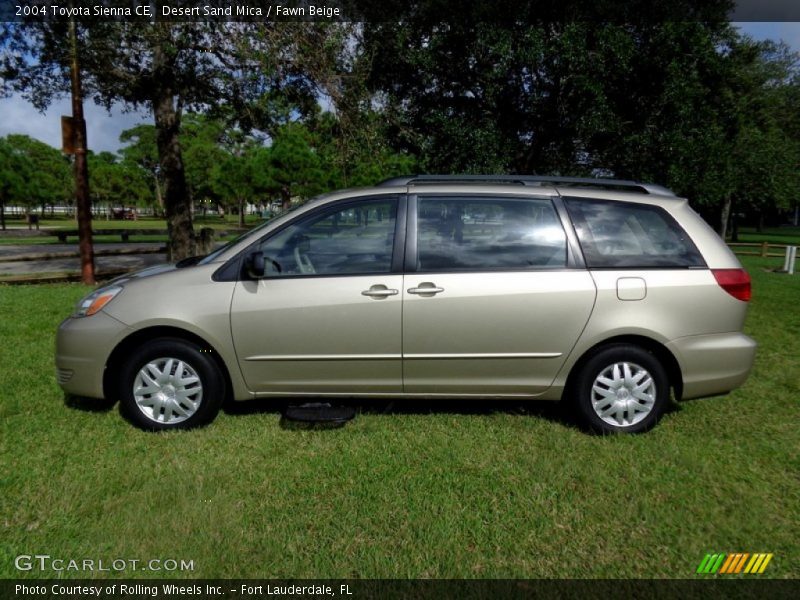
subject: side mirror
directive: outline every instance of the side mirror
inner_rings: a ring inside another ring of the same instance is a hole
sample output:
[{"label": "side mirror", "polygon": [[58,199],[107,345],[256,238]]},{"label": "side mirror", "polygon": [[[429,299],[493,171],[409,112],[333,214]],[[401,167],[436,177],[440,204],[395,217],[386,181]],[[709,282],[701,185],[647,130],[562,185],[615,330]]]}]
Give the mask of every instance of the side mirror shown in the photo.
[{"label": "side mirror", "polygon": [[266,268],[264,256],[262,252],[257,250],[252,252],[245,257],[245,268],[248,275],[256,280],[264,277]]}]

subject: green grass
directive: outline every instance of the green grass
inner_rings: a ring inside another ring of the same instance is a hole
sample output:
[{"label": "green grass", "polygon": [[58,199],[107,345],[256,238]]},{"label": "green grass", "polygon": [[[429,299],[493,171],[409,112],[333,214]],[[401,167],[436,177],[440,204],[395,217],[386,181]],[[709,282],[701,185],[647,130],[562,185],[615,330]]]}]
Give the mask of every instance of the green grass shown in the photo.
[{"label": "green grass", "polygon": [[[684,402],[667,414],[657,428],[644,436],[594,437],[567,424],[551,404],[533,404],[527,412],[507,403],[413,403],[388,414],[372,409],[339,430],[303,431],[282,428],[271,404],[257,404],[221,414],[211,426],[197,431],[154,435],[135,430],[113,410],[90,410],[91,405],[67,406],[53,378],[53,337],[56,326],[86,289],[79,285],[0,287],[0,364],[0,577],[17,577],[12,558],[20,554],[45,553],[54,557],[194,560],[195,570],[180,575],[200,577],[525,577],[691,577],[706,552],[775,552],[766,576],[799,578],[800,462],[798,427],[800,388],[800,278],[765,272],[762,267],[779,267],[780,259],[744,259],[754,279],[754,296],[746,330],[760,343],[755,369],[747,385],[728,396]],[[151,577],[173,573],[125,572],[124,576]]]},{"label": "green grass", "polygon": [[746,243],[760,243],[765,241],[771,243],[785,245],[796,245],[800,244],[800,227],[787,227],[765,228],[761,233],[757,232],[755,228],[742,227],[739,231],[739,242]]}]

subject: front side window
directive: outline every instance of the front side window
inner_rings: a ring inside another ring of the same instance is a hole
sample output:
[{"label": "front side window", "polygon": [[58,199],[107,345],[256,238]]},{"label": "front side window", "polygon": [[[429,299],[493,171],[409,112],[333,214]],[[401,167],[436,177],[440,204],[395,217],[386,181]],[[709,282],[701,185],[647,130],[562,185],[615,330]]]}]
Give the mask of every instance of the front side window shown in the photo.
[{"label": "front side window", "polygon": [[418,201],[417,268],[422,271],[439,271],[562,268],[567,264],[566,237],[559,218],[550,200],[543,198],[441,197],[420,197]]},{"label": "front side window", "polygon": [[705,265],[701,255],[689,237],[672,217],[661,207],[625,202],[575,198],[565,198],[565,203],[575,226],[588,268],[626,268],[671,267],[682,268]]},{"label": "front side window", "polygon": [[391,268],[397,210],[397,198],[361,200],[330,209],[323,209],[287,226],[261,243],[259,247],[265,258],[266,272],[269,277],[287,277],[303,275],[330,275],[388,273]]}]

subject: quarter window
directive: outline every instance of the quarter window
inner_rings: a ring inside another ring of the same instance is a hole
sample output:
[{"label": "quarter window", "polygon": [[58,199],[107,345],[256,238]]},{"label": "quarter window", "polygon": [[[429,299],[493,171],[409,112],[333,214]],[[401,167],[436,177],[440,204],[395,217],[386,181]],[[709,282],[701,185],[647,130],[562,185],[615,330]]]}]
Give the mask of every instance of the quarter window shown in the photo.
[{"label": "quarter window", "polygon": [[418,271],[439,271],[560,268],[566,265],[566,237],[559,218],[549,198],[521,199],[478,197],[422,197],[418,199],[417,232]]},{"label": "quarter window", "polygon": [[602,268],[671,267],[682,268],[705,265],[701,255],[686,233],[670,215],[660,207],[634,203],[576,198],[565,198],[565,202],[575,227],[588,268]]},{"label": "quarter window", "polygon": [[267,273],[269,277],[287,277],[305,275],[371,274],[390,272],[394,240],[397,209],[397,200],[392,198],[360,201],[328,210],[318,211],[297,222],[291,224],[262,242],[259,247],[265,257]]}]

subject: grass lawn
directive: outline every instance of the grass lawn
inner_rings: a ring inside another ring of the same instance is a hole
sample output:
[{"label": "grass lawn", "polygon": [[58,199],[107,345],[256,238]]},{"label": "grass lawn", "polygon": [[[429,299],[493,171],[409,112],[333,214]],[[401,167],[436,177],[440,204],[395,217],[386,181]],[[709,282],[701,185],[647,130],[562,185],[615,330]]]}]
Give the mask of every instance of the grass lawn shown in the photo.
[{"label": "grass lawn", "polygon": [[758,243],[766,241],[770,243],[788,245],[796,245],[800,244],[800,227],[784,227],[764,228],[764,231],[760,233],[754,228],[748,227],[742,227],[739,231],[739,242],[745,243]]},{"label": "grass lawn", "polygon": [[[139,432],[112,410],[67,405],[53,378],[53,337],[56,326],[86,289],[79,285],[0,287],[0,467],[0,578],[20,577],[12,564],[16,555],[41,553],[64,558],[193,560],[195,569],[186,577],[433,577],[437,578],[478,577],[660,577],[691,578],[706,552],[771,552],[775,555],[764,576],[800,578],[800,437],[797,432],[800,413],[800,278],[764,272],[762,266],[780,267],[780,259],[744,258],[755,284],[747,330],[760,344],[755,369],[747,385],[728,396],[686,402],[674,408],[649,435],[594,438],[568,424],[552,404],[532,404],[526,412],[516,405],[485,403],[407,403],[387,414],[373,408],[339,430],[304,431],[281,428],[275,408],[263,403],[224,413],[206,429],[158,435]],[[123,576],[150,577],[175,573],[125,571]]]}]

